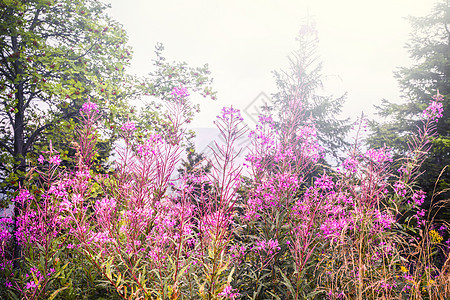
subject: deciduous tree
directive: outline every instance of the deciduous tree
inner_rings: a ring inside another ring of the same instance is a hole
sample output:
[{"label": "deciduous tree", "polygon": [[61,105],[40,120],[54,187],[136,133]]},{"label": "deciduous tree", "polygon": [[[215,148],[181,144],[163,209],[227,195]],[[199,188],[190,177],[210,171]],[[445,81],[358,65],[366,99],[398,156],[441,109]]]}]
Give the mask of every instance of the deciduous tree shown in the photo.
[{"label": "deciduous tree", "polygon": [[107,5],[97,0],[48,0],[0,0],[0,162],[0,181],[2,188],[0,195],[5,195],[16,188],[24,178],[29,163],[36,161],[42,151],[46,151],[50,139],[54,148],[59,151],[63,160],[68,156],[78,113],[82,103],[88,98],[97,103],[106,126],[100,134],[99,145],[99,162],[107,161],[112,144],[118,135],[119,125],[129,118],[140,122],[138,128],[143,130],[158,126],[164,118],[155,105],[146,107],[140,115],[128,103],[129,98],[150,95],[167,100],[173,87],[181,85],[211,97],[215,97],[209,85],[211,81],[207,66],[196,68],[189,67],[186,63],[167,62],[162,54],[162,45],[157,46],[154,72],[144,78],[137,78],[126,74],[125,69],[131,58],[131,50],[127,43],[127,34],[120,24],[106,14]]},{"label": "deciduous tree", "polygon": [[131,56],[130,48],[126,45],[127,35],[121,25],[112,19],[105,13],[106,5],[97,0],[85,1],[54,1],[33,1],[19,0],[15,1],[1,0],[0,5],[1,20],[0,25],[0,80],[1,84],[0,103],[0,136],[1,176],[8,181],[4,188],[14,188],[24,177],[27,167],[27,160],[37,160],[33,147],[40,139],[52,133],[64,134],[73,130],[73,123],[70,119],[76,115],[82,102],[89,96],[99,103],[102,110],[123,105],[123,98],[118,96],[123,78],[124,70]]}]

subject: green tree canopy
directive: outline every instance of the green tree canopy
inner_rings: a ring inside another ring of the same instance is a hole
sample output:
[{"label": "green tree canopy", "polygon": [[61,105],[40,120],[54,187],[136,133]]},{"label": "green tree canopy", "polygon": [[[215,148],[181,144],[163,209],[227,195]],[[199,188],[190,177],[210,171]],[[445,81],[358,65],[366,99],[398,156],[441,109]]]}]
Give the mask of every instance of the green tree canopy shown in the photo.
[{"label": "green tree canopy", "polygon": [[45,150],[51,139],[55,149],[60,150],[63,160],[70,148],[79,109],[88,98],[97,103],[105,124],[99,143],[100,157],[104,162],[108,158],[112,143],[117,136],[120,129],[120,124],[129,118],[139,122],[141,130],[157,125],[164,118],[157,113],[157,106],[151,104],[138,115],[127,102],[130,98],[151,95],[167,100],[173,87],[182,85],[190,89],[214,98],[214,93],[209,86],[211,82],[207,65],[200,68],[187,67],[186,63],[167,62],[162,55],[163,45],[157,45],[157,57],[154,62],[156,70],[145,78],[136,78],[126,74],[125,69],[128,65],[132,54],[127,42],[127,35],[121,24],[110,18],[105,11],[109,6],[97,0],[0,0],[0,182],[2,186],[1,195],[16,188],[23,179],[28,163],[36,161],[41,151]]},{"label": "green tree canopy", "polygon": [[45,136],[57,132],[61,134],[73,129],[70,119],[76,115],[82,103],[90,96],[104,109],[123,105],[122,98],[118,96],[118,88],[123,79],[124,69],[131,57],[131,52],[127,44],[127,36],[121,25],[107,16],[105,12],[106,5],[98,1],[49,1],[1,0],[0,5],[0,60],[1,103],[0,110],[0,153],[2,177],[10,177],[6,187],[14,187],[26,170],[26,160],[37,158],[33,148],[36,143]]}]

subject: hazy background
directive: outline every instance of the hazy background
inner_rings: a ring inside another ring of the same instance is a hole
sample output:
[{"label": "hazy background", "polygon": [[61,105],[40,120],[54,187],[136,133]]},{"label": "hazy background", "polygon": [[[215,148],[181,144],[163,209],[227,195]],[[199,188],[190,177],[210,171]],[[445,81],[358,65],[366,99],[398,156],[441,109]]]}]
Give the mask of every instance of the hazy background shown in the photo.
[{"label": "hazy background", "polygon": [[169,61],[185,61],[191,66],[200,66],[208,62],[214,80],[213,87],[218,93],[218,101],[194,97],[193,101],[201,104],[201,111],[192,124],[192,128],[213,127],[212,121],[222,107],[232,105],[242,110],[262,92],[269,95],[276,90],[271,71],[286,68],[288,64],[287,56],[296,48],[295,38],[305,17],[309,16],[316,21],[319,37],[319,54],[324,64],[324,75],[328,75],[324,93],[339,95],[347,91],[348,95],[343,115],[355,118],[363,112],[373,116],[373,105],[385,98],[395,101],[399,99],[398,87],[392,73],[397,67],[410,65],[411,61],[404,47],[411,29],[405,17],[409,15],[421,16],[428,14],[436,1],[430,0],[382,0],[374,1],[352,0],[292,0],[270,1],[256,0],[224,1],[220,0],[160,1],[138,0],[104,0],[112,5],[109,14],[123,25],[130,38],[129,43],[135,52],[130,72],[143,76],[153,69],[151,59],[155,58],[154,47],[157,42],[162,42],[167,50],[163,53]]}]

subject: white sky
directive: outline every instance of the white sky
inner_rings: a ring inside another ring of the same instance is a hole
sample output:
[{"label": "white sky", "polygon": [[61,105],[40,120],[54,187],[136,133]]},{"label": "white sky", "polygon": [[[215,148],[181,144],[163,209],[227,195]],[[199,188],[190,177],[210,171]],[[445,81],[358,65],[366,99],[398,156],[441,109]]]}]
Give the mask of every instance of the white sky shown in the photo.
[{"label": "white sky", "polygon": [[326,92],[337,96],[347,91],[348,95],[343,116],[350,116],[353,120],[363,112],[370,115],[374,112],[373,105],[379,104],[382,98],[399,101],[399,90],[392,73],[397,67],[410,65],[411,61],[404,47],[411,29],[405,17],[409,15],[420,16],[428,14],[434,4],[435,0],[277,0],[191,0],[187,1],[175,0],[156,1],[150,0],[104,0],[112,5],[109,14],[123,25],[129,36],[129,44],[133,47],[134,55],[130,72],[141,75],[151,72],[155,44],[161,41],[165,47],[165,57],[170,61],[185,61],[191,66],[201,66],[208,63],[214,79],[213,86],[218,93],[218,100],[214,101],[199,97],[192,100],[201,104],[201,112],[194,120],[192,127],[213,127],[212,122],[223,106],[231,106],[243,109],[262,91],[269,95],[276,90],[271,71],[286,68],[288,64],[287,56],[296,48],[295,38],[304,18],[309,14],[316,22],[320,41],[319,48],[324,67],[324,74],[330,77],[325,83]]}]

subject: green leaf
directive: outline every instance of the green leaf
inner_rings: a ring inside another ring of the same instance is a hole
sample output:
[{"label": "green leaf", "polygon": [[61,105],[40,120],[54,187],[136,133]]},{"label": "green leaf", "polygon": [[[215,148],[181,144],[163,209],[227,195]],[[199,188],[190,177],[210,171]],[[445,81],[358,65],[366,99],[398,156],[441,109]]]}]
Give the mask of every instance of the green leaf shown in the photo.
[{"label": "green leaf", "polygon": [[62,291],[68,288],[68,286],[64,286],[66,287],[63,287],[54,291],[49,297],[48,300],[52,300],[53,299]]},{"label": "green leaf", "polygon": [[283,278],[283,282],[284,284],[289,290],[292,294],[293,295],[297,294],[296,293],[294,288],[291,283],[291,282],[287,277],[283,271],[277,266],[275,266],[275,269],[281,274]]}]

